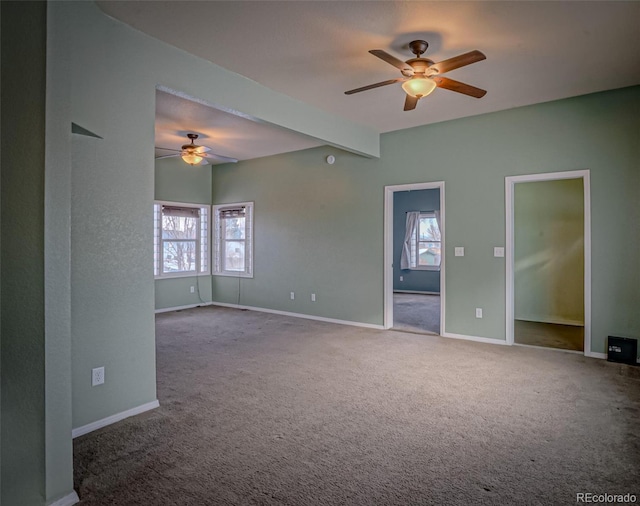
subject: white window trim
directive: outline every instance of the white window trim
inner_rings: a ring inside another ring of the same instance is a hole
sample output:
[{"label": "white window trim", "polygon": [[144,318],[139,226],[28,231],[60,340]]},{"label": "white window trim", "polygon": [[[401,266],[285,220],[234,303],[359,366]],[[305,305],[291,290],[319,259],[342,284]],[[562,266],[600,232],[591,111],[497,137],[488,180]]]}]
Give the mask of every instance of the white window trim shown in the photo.
[{"label": "white window trim", "polygon": [[[162,273],[162,267],[163,255],[162,257],[161,220],[157,227],[154,222],[154,278],[155,279],[169,279],[194,277],[211,274],[211,253],[212,249],[211,232],[211,223],[212,219],[211,210],[211,206],[207,204],[190,203],[161,200],[154,200],[154,221],[155,219],[155,205],[163,206],[162,205],[203,209],[208,212],[207,227],[205,234],[208,247],[206,251],[207,261],[207,269],[202,271],[190,272]],[[198,269],[201,264],[201,236],[197,238],[198,264]],[[157,258],[157,266],[155,263]]]},{"label": "white window trim", "polygon": [[[211,214],[214,230],[213,237],[212,260],[212,275],[219,276],[241,278],[254,278],[254,201],[248,201],[246,202],[241,202],[213,205]],[[248,244],[245,254],[245,259],[248,259],[248,268],[243,271],[227,271],[219,270],[219,267],[222,263],[222,258],[221,245],[223,241],[221,237],[221,231],[219,214],[221,210],[236,208],[244,206],[248,217],[249,228],[248,235],[245,231],[245,240]]]},{"label": "white window trim", "polygon": [[[428,211],[426,212],[420,212],[418,222],[416,227],[414,241],[414,245],[416,249],[416,257],[415,259],[416,265],[409,268],[409,270],[428,271],[440,271],[442,265],[436,266],[422,266],[418,264],[419,248],[419,243],[421,242],[419,239],[420,229],[420,225],[419,220],[424,217],[431,218],[435,218],[435,211]],[[442,240],[438,241],[421,241],[424,242],[439,242],[441,247],[441,256],[442,254]]]}]

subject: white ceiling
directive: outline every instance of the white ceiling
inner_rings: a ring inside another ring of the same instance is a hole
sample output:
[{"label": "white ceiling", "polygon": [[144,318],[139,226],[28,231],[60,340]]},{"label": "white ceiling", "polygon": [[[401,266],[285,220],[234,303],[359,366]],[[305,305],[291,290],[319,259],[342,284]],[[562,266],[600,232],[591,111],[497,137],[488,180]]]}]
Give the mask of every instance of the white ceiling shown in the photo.
[{"label": "white ceiling", "polygon": [[[98,1],[102,11],[146,33],[282,93],[331,113],[385,132],[631,85],[640,84],[640,2],[553,1],[549,2],[443,1],[174,1],[163,2],[153,1]],[[176,135],[188,130],[210,136],[212,151],[242,159],[269,154],[262,149],[269,146],[274,153],[310,147],[315,140],[262,125],[263,130],[249,133],[244,124],[233,126],[238,117],[225,118],[229,114],[210,110],[211,118],[196,122],[202,113],[178,106],[170,95],[161,94],[158,107],[158,142],[181,144]],[[488,59],[448,73],[448,77],[488,90],[487,96],[479,100],[439,88],[420,102],[415,111],[403,112],[404,93],[398,84],[346,96],[343,91],[400,76],[400,71],[368,53],[368,49],[382,49],[405,61],[412,56],[405,46],[413,39],[424,39],[431,45],[424,56],[436,62],[475,49],[485,52]],[[206,126],[225,124],[223,137]],[[251,150],[243,140],[244,134],[250,136]]]}]

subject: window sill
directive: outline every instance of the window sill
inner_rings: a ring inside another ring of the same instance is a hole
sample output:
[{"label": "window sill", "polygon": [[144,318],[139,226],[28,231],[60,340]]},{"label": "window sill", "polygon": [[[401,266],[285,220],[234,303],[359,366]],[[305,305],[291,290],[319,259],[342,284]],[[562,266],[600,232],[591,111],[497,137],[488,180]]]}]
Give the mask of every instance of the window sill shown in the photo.
[{"label": "window sill", "polygon": [[440,267],[432,266],[434,267],[417,267],[411,268],[408,270],[415,271],[440,271]]},{"label": "window sill", "polygon": [[243,272],[215,272],[211,275],[216,276],[230,277],[237,278],[252,278],[254,277],[252,273],[250,274]]},{"label": "window sill", "polygon": [[154,276],[154,280],[174,279],[179,278],[193,278],[212,275],[208,272],[203,272],[201,273],[184,273],[166,274],[158,276]]}]

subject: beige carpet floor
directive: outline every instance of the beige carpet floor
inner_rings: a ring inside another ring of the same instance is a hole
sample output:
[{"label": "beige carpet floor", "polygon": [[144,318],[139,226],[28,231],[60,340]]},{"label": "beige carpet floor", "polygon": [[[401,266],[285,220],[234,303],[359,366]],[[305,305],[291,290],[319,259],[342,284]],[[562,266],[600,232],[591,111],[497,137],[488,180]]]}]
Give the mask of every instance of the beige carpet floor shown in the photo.
[{"label": "beige carpet floor", "polygon": [[160,408],[77,438],[74,442],[75,486],[84,505],[572,505],[579,493],[640,493],[640,381],[631,368],[573,354],[530,348],[492,345],[400,332],[379,331],[233,309],[209,307],[157,315],[157,377]]}]

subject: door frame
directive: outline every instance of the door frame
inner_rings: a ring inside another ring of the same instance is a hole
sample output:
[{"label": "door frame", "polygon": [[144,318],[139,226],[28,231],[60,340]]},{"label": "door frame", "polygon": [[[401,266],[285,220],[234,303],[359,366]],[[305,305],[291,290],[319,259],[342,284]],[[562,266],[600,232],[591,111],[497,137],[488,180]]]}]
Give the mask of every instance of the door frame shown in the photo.
[{"label": "door frame", "polygon": [[383,328],[388,329],[393,326],[393,212],[394,192],[411,191],[431,189],[439,189],[440,202],[441,244],[440,289],[440,324],[439,335],[443,334],[445,326],[445,231],[445,181],[384,186],[384,263],[383,267],[384,279],[384,292],[383,299],[384,303]]},{"label": "door frame", "polygon": [[514,284],[515,280],[514,259],[514,222],[515,204],[514,200],[515,184],[519,183],[573,179],[583,179],[584,239],[584,273],[583,277],[584,287],[584,356],[595,356],[591,350],[591,214],[590,191],[590,173],[588,169],[571,171],[505,177],[506,217],[506,249],[505,253],[506,275],[506,342],[510,345],[514,344],[515,293]]}]

